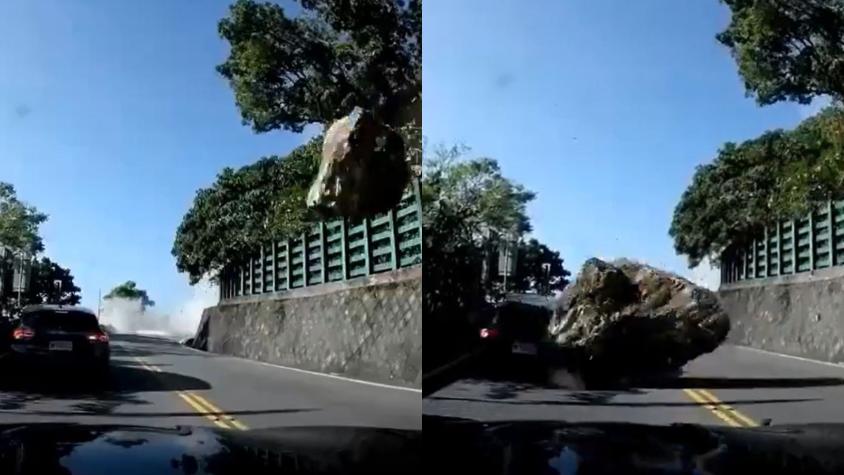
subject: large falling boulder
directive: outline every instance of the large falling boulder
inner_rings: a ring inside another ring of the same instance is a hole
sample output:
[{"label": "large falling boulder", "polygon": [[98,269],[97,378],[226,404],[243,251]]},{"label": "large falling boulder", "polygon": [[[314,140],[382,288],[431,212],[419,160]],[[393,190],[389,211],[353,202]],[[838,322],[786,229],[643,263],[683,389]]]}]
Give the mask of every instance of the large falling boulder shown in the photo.
[{"label": "large falling boulder", "polygon": [[621,260],[610,263],[594,258],[585,263],[575,282],[564,290],[549,326],[550,337],[560,348],[578,354],[586,370],[616,374],[676,370],[699,355],[713,351],[725,340],[730,328],[729,319],[712,292],[674,274],[646,265],[626,260]]},{"label": "large falling boulder", "polygon": [[400,134],[379,121],[369,112],[356,107],[351,114],[334,122],[325,133],[321,161],[318,174],[307,195],[307,205],[325,217],[341,216],[352,217],[364,217],[390,210],[398,204],[409,182],[410,171],[405,158],[405,145]]}]

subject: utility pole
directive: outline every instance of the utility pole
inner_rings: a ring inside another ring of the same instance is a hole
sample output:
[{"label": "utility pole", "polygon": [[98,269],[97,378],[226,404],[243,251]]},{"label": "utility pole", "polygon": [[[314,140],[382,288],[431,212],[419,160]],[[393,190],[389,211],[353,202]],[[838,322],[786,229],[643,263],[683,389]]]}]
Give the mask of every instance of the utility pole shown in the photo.
[{"label": "utility pole", "polygon": [[62,281],[59,279],[55,279],[53,282],[53,286],[55,293],[55,303],[61,305],[62,299]]},{"label": "utility pole", "polygon": [[545,295],[550,295],[550,272],[551,264],[546,262],[541,264],[541,266],[543,273],[543,279],[544,283],[543,288]]},{"label": "utility pole", "polygon": [[102,298],[101,293],[101,288],[99,288],[98,291],[98,300],[97,317],[98,321],[100,317],[101,307],[101,302]]},{"label": "utility pole", "polygon": [[510,267],[510,248],[509,242],[505,244],[504,266],[503,283],[503,292],[506,297],[507,291],[507,278],[509,273]]},{"label": "utility pole", "polygon": [[518,245],[520,240],[516,231],[512,231],[503,235],[499,245],[499,273],[503,278],[503,292],[505,296],[508,290],[508,277],[511,277],[511,272],[514,273],[515,262],[518,256]]},{"label": "utility pole", "polygon": [[23,283],[23,253],[21,250],[18,261],[19,262],[18,271],[19,269],[18,278],[17,301],[18,310],[21,308],[22,293]]}]

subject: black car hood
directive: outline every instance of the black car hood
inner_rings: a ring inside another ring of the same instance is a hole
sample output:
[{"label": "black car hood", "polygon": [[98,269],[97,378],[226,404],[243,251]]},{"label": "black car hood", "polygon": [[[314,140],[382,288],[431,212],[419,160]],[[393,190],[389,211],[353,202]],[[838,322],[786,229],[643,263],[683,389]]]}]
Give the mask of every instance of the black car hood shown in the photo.
[{"label": "black car hood", "polygon": [[421,473],[421,432],[351,427],[313,427],[266,429],[245,432],[193,427],[179,427],[171,430],[136,426],[94,426],[71,424],[27,424],[23,425],[0,425],[0,474],[72,475],[111,474],[121,475],[144,474],[223,474],[236,473],[242,475],[276,473]]},{"label": "black car hood", "polygon": [[440,417],[424,416],[423,421],[426,468],[430,473],[563,474],[623,473],[698,474],[720,473],[767,474],[844,473],[844,424],[818,424],[745,428],[714,427],[686,424],[663,426],[622,423],[573,423],[534,421],[482,422]]}]

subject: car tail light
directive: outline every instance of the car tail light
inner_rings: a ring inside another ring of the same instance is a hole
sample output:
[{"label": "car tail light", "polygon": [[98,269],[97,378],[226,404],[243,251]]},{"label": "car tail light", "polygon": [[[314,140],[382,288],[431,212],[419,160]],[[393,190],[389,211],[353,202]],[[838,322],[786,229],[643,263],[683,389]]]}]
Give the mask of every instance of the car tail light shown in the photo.
[{"label": "car tail light", "polygon": [[14,330],[12,336],[14,340],[28,340],[34,338],[35,332],[31,328],[25,327],[19,327]]},{"label": "car tail light", "polygon": [[89,334],[88,336],[88,340],[91,341],[106,343],[110,340],[107,334],[103,332],[96,332],[98,333]]},{"label": "car tail light", "polygon": [[499,332],[494,328],[482,328],[480,331],[480,337],[483,339],[490,339],[495,338],[498,336]]}]

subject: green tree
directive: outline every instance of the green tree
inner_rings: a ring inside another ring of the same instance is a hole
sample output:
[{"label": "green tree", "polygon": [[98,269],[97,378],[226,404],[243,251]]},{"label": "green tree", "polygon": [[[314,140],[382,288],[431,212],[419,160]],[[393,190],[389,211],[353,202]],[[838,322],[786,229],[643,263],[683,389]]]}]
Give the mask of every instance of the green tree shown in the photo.
[{"label": "green tree", "polygon": [[425,269],[423,273],[423,339],[429,335],[439,343],[424,355],[424,365],[434,367],[467,350],[478,335],[468,317],[484,304],[486,290],[483,285],[482,270],[489,236],[502,231],[526,232],[530,230],[530,221],[526,214],[526,205],[535,195],[503,175],[497,162],[490,158],[464,159],[469,150],[465,147],[439,147],[423,162],[424,170],[421,184],[423,212],[423,252]]},{"label": "green tree", "polygon": [[816,115],[806,120],[795,129],[787,134],[789,139],[782,149],[777,150],[782,166],[777,168],[778,184],[772,205],[778,217],[791,217],[804,214],[817,204],[831,198],[838,199],[844,197],[844,109],[837,107],[828,107]]},{"label": "green tree", "polygon": [[[563,260],[558,252],[549,248],[544,244],[533,238],[526,242],[520,243],[518,257],[516,261],[516,267],[511,289],[519,292],[534,291],[541,294],[550,294],[554,291],[561,290],[569,283],[568,277],[572,274],[563,266]],[[548,269],[543,268],[543,265],[547,265]]]},{"label": "green tree", "polygon": [[43,251],[43,241],[39,234],[39,226],[47,220],[47,215],[40,212],[34,207],[23,202],[18,199],[14,186],[8,183],[0,182],[0,244],[16,250],[34,254]]},{"label": "green tree", "polygon": [[675,209],[669,234],[674,238],[675,251],[688,257],[690,266],[694,267],[705,257],[716,263],[721,252],[730,245],[746,245],[767,226],[779,220],[800,216],[827,199],[844,197],[844,110],[830,106],[817,115],[808,119],[792,131],[774,130],[740,144],[728,143],[721,148],[713,162],[698,167],[690,185],[683,194]]},{"label": "green tree", "polygon": [[139,289],[134,281],[127,281],[115,287],[106,295],[103,298],[107,300],[116,298],[119,299],[138,300],[141,302],[142,310],[155,305],[155,302],[149,298],[146,290]]},{"label": "green tree", "polygon": [[520,235],[531,230],[530,221],[526,213],[526,206],[536,195],[511,179],[504,177],[496,160],[489,158],[462,159],[469,152],[469,148],[456,146],[449,148],[439,147],[435,149],[432,156],[424,162],[425,171],[422,183],[422,193],[423,205],[445,203],[459,215],[465,216],[466,224],[476,238],[480,239],[491,231],[498,233],[513,233]]},{"label": "green tree", "polygon": [[259,133],[280,128],[300,133],[308,123],[328,123],[349,113],[355,105],[372,110],[388,125],[399,127],[415,121],[421,125],[421,118],[412,112],[418,107],[421,95],[421,0],[298,0],[302,10],[297,16],[288,15],[278,4],[249,0],[238,0],[230,8],[229,16],[219,21],[218,32],[230,45],[230,56],[216,68],[231,84],[243,121]]},{"label": "green tree", "polygon": [[839,101],[844,100],[844,0],[722,0],[732,12],[730,23],[724,31],[717,35],[718,40],[729,48],[736,61],[748,93],[755,96],[758,103],[764,105],[783,100],[792,100],[807,104],[815,96],[828,95]]},{"label": "green tree", "polygon": [[179,271],[188,273],[191,283],[195,283],[208,273],[215,277],[228,263],[244,261],[261,245],[272,240],[297,235],[315,218],[305,205],[307,189],[317,172],[322,137],[316,137],[306,144],[295,149],[285,157],[266,157],[238,170],[227,168],[220,173],[212,186],[198,191],[192,205],[177,230],[172,252],[176,259]]},{"label": "green tree", "polygon": [[470,223],[472,210],[468,207],[455,205],[447,200],[435,198],[429,194],[427,200],[423,201],[423,259],[424,263],[423,282],[423,340],[438,343],[423,353],[423,367],[437,367],[468,349],[476,335],[475,331],[467,316],[483,304],[482,272],[483,254],[481,245],[477,243]]},{"label": "green tree", "polygon": [[[24,296],[26,304],[40,304],[38,303],[69,305],[78,305],[81,300],[80,289],[75,283],[70,269],[62,267],[47,257],[42,257],[40,261],[33,265],[29,289]],[[55,282],[59,282],[58,287]]]}]

